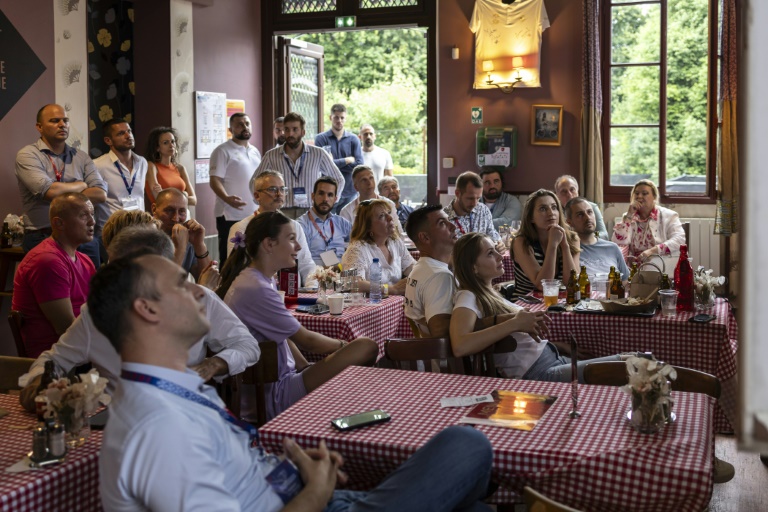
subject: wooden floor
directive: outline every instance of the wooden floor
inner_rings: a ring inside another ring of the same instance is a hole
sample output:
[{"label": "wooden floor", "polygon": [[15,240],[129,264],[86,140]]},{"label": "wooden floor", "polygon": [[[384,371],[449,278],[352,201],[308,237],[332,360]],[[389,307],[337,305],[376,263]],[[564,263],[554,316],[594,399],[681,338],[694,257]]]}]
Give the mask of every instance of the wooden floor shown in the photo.
[{"label": "wooden floor", "polygon": [[729,482],[714,486],[713,496],[708,509],[711,512],[753,512],[768,511],[768,467],[762,464],[758,454],[747,452],[738,452],[736,448],[736,438],[729,436],[716,436],[716,456],[734,465],[735,469],[735,478]]}]

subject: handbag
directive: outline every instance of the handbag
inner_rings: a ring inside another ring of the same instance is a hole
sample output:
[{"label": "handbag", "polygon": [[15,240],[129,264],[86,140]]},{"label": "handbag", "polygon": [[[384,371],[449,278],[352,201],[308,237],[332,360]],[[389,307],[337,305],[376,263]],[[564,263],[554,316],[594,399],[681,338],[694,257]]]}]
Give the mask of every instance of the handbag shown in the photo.
[{"label": "handbag", "polygon": [[[640,267],[631,280],[629,297],[642,298],[649,298],[658,305],[658,291],[660,287],[662,276],[665,272],[655,264],[651,262],[645,262]],[[648,265],[656,269],[655,271],[651,270],[647,271],[642,269]],[[663,260],[662,265],[664,266]]]}]

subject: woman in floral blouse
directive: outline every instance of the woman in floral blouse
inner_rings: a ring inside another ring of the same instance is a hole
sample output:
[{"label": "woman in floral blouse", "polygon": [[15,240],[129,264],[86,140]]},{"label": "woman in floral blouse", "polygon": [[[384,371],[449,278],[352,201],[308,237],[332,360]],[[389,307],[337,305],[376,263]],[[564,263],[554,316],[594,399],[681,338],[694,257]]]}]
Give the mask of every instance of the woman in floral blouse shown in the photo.
[{"label": "woman in floral blouse", "polygon": [[644,179],[635,183],[630,196],[630,205],[621,222],[616,224],[614,228],[612,239],[620,248],[629,265],[634,261],[645,261],[654,256],[678,256],[680,245],[685,244],[685,234],[678,214],[674,211],[657,204],[659,195],[657,187],[652,181]]}]

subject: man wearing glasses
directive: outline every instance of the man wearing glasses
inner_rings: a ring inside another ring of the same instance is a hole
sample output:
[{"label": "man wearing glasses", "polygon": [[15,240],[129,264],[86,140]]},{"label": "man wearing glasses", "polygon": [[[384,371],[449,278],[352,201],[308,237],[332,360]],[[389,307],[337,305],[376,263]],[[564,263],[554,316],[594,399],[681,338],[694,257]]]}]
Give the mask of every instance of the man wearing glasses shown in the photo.
[{"label": "man wearing glasses", "polygon": [[315,181],[321,176],[329,176],[335,179],[340,190],[344,189],[345,180],[329,154],[319,147],[306,144],[302,141],[305,134],[305,120],[299,113],[289,112],[284,119],[285,143],[266,152],[260,164],[251,179],[251,189],[256,190],[253,186],[253,180],[268,169],[275,170],[281,174],[285,185],[288,189],[281,211],[290,218],[295,219],[306,213],[311,205],[310,194]]},{"label": "man wearing glasses", "polygon": [[[229,231],[227,247],[227,256],[234,250],[234,240],[238,231],[244,236],[248,224],[256,215],[267,212],[275,212],[283,207],[288,190],[280,173],[273,170],[265,170],[251,181],[253,196],[259,208],[251,215],[234,224]],[[301,247],[298,253],[298,267],[302,286],[306,286],[307,277],[315,268],[315,264],[312,258],[304,232],[297,221],[291,219],[296,233],[296,241]]]}]

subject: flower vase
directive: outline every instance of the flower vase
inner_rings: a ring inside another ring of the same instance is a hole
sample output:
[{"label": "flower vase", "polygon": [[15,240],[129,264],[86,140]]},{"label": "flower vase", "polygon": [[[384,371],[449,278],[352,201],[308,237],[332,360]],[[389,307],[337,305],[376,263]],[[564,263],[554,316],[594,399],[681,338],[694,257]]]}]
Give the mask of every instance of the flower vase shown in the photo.
[{"label": "flower vase", "polygon": [[632,427],[637,431],[644,434],[653,434],[659,432],[666,422],[665,411],[658,399],[658,393],[653,391],[646,393],[632,391],[632,406],[629,419]]},{"label": "flower vase", "polygon": [[74,411],[69,414],[59,414],[59,420],[64,427],[66,434],[66,442],[69,449],[73,449],[83,445],[90,435],[91,431],[90,426],[86,412],[84,410],[78,414]]},{"label": "flower vase", "polygon": [[715,295],[713,287],[706,285],[695,286],[695,306],[697,310],[707,310],[713,307],[715,303]]},{"label": "flower vase", "polygon": [[322,280],[318,281],[317,303],[320,304],[328,304],[327,297],[327,293],[326,289],[327,285],[326,281]]}]

